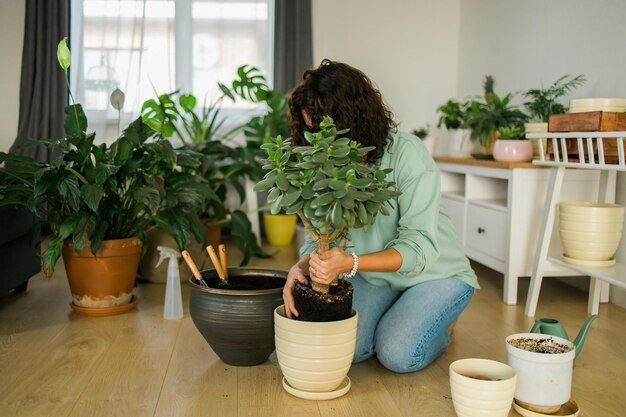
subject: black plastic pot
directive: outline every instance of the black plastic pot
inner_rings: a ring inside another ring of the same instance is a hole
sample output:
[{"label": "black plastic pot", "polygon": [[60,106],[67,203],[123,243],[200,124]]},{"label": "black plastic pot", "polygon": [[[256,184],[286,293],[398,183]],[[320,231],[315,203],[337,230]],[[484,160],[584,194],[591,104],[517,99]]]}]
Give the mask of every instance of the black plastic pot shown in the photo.
[{"label": "black plastic pot", "polygon": [[252,366],[265,362],[275,348],[273,315],[274,309],[283,303],[282,290],[288,271],[250,267],[228,268],[229,280],[233,285],[241,281],[253,282],[257,278],[268,278],[276,284],[277,288],[252,290],[223,289],[217,284],[218,278],[215,270],[202,271],[202,275],[211,288],[205,288],[199,285],[193,276],[187,281],[191,288],[189,311],[194,324],[221,360],[229,365],[240,366]]}]

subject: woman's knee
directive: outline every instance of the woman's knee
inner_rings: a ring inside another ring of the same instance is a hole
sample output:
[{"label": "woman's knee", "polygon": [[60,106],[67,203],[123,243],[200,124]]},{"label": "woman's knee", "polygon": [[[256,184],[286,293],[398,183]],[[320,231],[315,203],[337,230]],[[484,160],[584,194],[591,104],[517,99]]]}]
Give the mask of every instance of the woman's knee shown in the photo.
[{"label": "woman's knee", "polygon": [[404,346],[397,344],[390,343],[377,347],[377,358],[384,367],[396,373],[406,373],[418,371],[426,367],[444,352],[449,342],[446,339],[445,343],[439,343],[435,345],[421,345],[416,347]]}]

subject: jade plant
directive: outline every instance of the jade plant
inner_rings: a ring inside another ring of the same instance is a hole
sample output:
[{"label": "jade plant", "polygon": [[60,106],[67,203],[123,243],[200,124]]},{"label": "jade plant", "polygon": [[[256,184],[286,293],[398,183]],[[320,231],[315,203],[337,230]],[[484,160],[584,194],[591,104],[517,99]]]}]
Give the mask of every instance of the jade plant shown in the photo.
[{"label": "jade plant", "polygon": [[[349,129],[337,130],[331,117],[324,117],[317,132],[303,132],[308,146],[293,146],[290,139],[277,138],[267,138],[262,146],[268,156],[264,161],[263,169],[267,172],[262,180],[256,184],[255,191],[269,191],[268,198],[272,214],[278,214],[281,210],[288,214],[298,214],[313,242],[317,243],[318,253],[323,253],[335,245],[345,249],[346,243],[351,237],[349,232],[350,228],[366,228],[373,223],[378,213],[389,215],[385,202],[401,193],[390,189],[394,184],[385,178],[392,169],[382,169],[365,163],[367,155],[375,147],[364,147],[345,136]],[[319,293],[329,293],[329,286],[312,283],[312,288]]]}]

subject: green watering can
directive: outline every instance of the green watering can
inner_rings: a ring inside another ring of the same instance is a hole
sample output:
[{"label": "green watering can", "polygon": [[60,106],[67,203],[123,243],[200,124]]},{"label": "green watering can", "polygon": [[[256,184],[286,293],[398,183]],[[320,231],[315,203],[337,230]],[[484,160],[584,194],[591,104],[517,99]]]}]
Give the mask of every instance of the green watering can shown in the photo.
[{"label": "green watering can", "polygon": [[[558,320],[550,318],[539,318],[535,323],[529,333],[540,333],[563,338],[567,340],[570,340],[568,335],[563,326]],[[577,357],[580,353],[583,347],[587,332],[591,324],[597,317],[597,315],[590,315],[587,319],[573,342],[575,346],[575,356]]]}]

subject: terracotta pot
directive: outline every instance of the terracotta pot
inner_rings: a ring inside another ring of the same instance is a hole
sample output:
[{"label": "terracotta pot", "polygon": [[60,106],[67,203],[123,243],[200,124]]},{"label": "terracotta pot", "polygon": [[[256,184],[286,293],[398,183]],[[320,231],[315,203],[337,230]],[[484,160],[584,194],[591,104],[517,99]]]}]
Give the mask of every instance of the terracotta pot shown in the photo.
[{"label": "terracotta pot", "polygon": [[274,324],[273,319],[274,309],[282,303],[282,291],[288,271],[260,268],[241,267],[237,268],[228,268],[229,280],[233,284],[237,283],[237,278],[251,279],[265,277],[276,281],[276,288],[248,290],[220,289],[217,283],[218,279],[215,269],[203,271],[202,276],[211,288],[201,287],[193,277],[187,282],[191,288],[189,310],[193,323],[222,361],[230,365],[239,366],[252,366],[265,362],[274,350]]},{"label": "terracotta pot", "polygon": [[104,240],[95,257],[91,252],[90,243],[85,246],[80,254],[76,253],[70,240],[65,241],[62,253],[74,304],[81,307],[95,307],[99,308],[120,306],[128,304],[131,300],[133,288],[140,259],[141,241],[137,238],[126,238],[128,239]]}]

